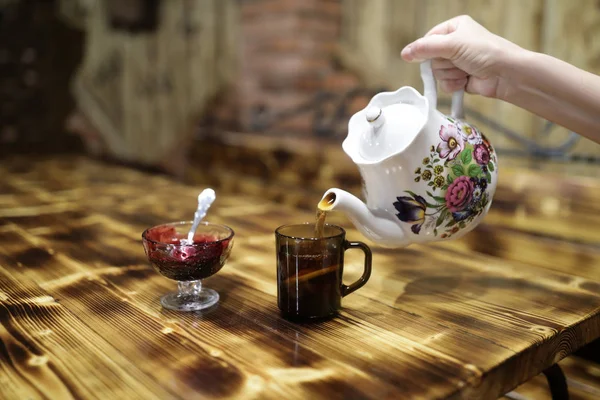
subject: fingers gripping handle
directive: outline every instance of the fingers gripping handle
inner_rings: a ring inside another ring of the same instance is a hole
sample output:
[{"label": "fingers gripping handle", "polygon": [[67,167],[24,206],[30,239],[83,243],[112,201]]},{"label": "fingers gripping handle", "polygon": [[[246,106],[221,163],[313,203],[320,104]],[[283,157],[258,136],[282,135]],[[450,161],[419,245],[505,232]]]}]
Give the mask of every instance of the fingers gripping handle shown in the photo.
[{"label": "fingers gripping handle", "polygon": [[[437,109],[437,92],[436,81],[432,71],[431,60],[426,60],[420,64],[421,77],[424,85],[424,95],[427,99],[432,109]],[[464,95],[464,90],[462,89],[453,93],[452,95],[451,116],[456,119],[464,119],[464,109],[463,105]]]}]

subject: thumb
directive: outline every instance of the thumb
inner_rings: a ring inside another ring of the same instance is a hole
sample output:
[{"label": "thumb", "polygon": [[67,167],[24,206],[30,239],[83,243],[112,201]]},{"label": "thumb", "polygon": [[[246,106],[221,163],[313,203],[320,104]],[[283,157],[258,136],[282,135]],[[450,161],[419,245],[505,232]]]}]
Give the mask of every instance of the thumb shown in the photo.
[{"label": "thumb", "polygon": [[452,59],[456,52],[456,44],[454,35],[450,34],[444,35],[435,34],[418,39],[417,41],[416,41],[408,45],[402,50],[401,55],[404,60],[408,62],[421,62],[427,59],[439,58]]}]

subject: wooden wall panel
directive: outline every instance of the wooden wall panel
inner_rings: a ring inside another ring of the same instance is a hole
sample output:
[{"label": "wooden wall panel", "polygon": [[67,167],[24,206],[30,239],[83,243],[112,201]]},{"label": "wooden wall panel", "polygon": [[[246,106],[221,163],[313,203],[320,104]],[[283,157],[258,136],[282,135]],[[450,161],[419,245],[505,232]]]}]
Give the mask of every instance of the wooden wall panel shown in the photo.
[{"label": "wooden wall panel", "polygon": [[414,32],[422,25],[420,19],[423,1],[415,0],[343,0],[342,31],[340,56],[346,65],[361,77],[364,83],[369,86],[378,87],[401,86],[409,84],[414,86],[413,82],[420,82],[419,72],[416,66],[401,62],[400,52],[403,47],[415,38]]},{"label": "wooden wall panel", "polygon": [[[545,0],[544,15],[544,22],[541,33],[541,42],[540,51],[568,62],[578,67],[596,74],[600,74],[600,2],[593,0],[573,0],[569,1],[557,0]],[[583,138],[577,144],[574,149],[575,153],[600,155],[600,145]],[[540,142],[547,144],[555,144],[564,139],[564,135],[551,135],[553,136],[539,138]]]},{"label": "wooden wall panel", "polygon": [[121,160],[152,165],[171,161],[182,147],[190,140],[195,125],[209,104],[221,90],[231,83],[238,60],[237,47],[238,32],[237,3],[232,0],[212,0],[197,2],[160,2],[157,29],[143,34],[115,28],[106,23],[110,15],[103,2],[90,2],[85,26],[86,40],[86,51],[84,59],[72,83],[78,109],[86,116],[102,138],[110,155]]},{"label": "wooden wall panel", "polygon": [[[543,2],[539,0],[524,1],[514,0],[489,0],[485,1],[469,0],[466,5],[463,13],[469,12],[473,18],[481,23],[494,33],[504,37],[525,48],[534,49],[539,48],[540,15],[543,9]],[[493,99],[484,98],[477,96],[469,96],[465,103],[470,107],[497,121],[508,128],[527,137],[533,137],[542,126],[540,118],[514,105]],[[520,146],[504,136],[495,134],[494,141],[496,146],[514,148]],[[497,132],[489,131],[493,135]]]},{"label": "wooden wall panel", "polygon": [[[580,0],[569,2],[558,0],[532,0],[524,2],[517,0],[424,0],[420,1],[408,0],[343,0],[344,6],[341,57],[348,67],[358,72],[367,85],[393,88],[406,85],[422,90],[418,65],[404,63],[399,56],[400,50],[407,44],[426,33],[434,25],[457,15],[468,14],[491,31],[508,39],[527,49],[544,52],[570,62],[579,67],[600,74],[600,8],[594,0]],[[540,133],[546,121],[520,108],[497,100],[467,95],[465,105],[512,130],[545,146],[556,145],[565,141],[567,131],[557,126],[552,136]],[[504,148],[520,148],[519,144],[472,118],[474,123],[494,137],[494,145]],[[581,138],[574,150],[578,154],[590,154],[600,155],[600,146]],[[440,94],[441,99],[449,99],[448,95]],[[350,35],[353,39],[347,40]]]}]

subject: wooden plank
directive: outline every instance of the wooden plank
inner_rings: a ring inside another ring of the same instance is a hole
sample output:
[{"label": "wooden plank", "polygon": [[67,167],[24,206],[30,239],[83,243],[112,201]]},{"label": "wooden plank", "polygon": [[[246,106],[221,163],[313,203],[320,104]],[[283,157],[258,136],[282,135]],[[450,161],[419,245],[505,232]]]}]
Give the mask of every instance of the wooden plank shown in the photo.
[{"label": "wooden plank", "polygon": [[[531,326],[534,332],[530,341],[537,342],[541,338],[547,337],[551,333],[553,329],[548,330],[543,324],[553,325],[559,328],[560,324],[556,326],[556,322],[544,321],[546,322],[541,322],[535,314],[521,313],[514,314],[516,309],[512,308],[504,309],[501,306],[498,310],[498,314],[491,318],[491,322],[503,320],[507,321],[506,318],[506,313],[513,313],[516,318],[512,320],[515,325],[519,330],[523,325],[523,323],[528,324],[533,324]],[[246,264],[244,266],[244,276],[250,275],[254,277],[263,276],[264,278],[261,287],[269,286],[269,281],[272,286],[270,274],[264,274],[264,264],[260,256],[261,250],[256,250],[257,242],[253,242],[252,246],[255,251],[249,250],[251,249],[244,250]],[[478,314],[477,308],[474,308],[472,312],[459,317],[456,321],[456,326],[464,326],[465,322],[465,318],[473,318],[473,316]],[[582,281],[582,286],[584,291],[590,290],[594,293],[593,284],[592,282],[588,283]],[[571,315],[568,311],[564,311],[556,309],[548,314],[553,315]],[[547,306],[545,301],[540,301],[537,306],[533,303],[530,307],[537,307],[542,310],[546,310]],[[506,338],[509,340],[504,344],[508,345],[512,342],[512,338],[518,333],[514,332],[507,332]],[[253,218],[260,218],[264,224],[265,223],[264,216],[257,217],[251,216],[244,219],[246,223],[255,219]],[[486,277],[482,276],[477,278],[481,281],[479,282],[493,281],[493,279],[490,275]],[[431,291],[431,287],[426,286],[417,289],[417,292],[428,293],[426,292]],[[399,282],[392,280],[389,284],[390,287],[401,287],[404,285],[398,285]],[[373,297],[377,297],[381,299],[381,291],[374,289]],[[501,302],[506,302],[503,295],[496,297],[496,303]],[[525,282],[532,277],[525,276],[522,280],[519,280],[521,285],[525,285]],[[249,265],[251,259],[256,259],[257,261],[256,269],[251,265]],[[537,292],[541,295],[546,291],[551,291],[550,287]],[[481,310],[486,309],[488,313],[490,306],[483,304]],[[481,324],[481,320],[475,319],[472,323],[479,325]],[[377,265],[386,265],[385,261],[379,260]],[[463,301],[468,301],[474,294],[470,294]],[[411,307],[408,311],[415,313],[415,309]],[[407,278],[414,282],[414,278],[409,275]],[[432,319],[439,316],[439,314],[433,314]],[[271,241],[267,239],[262,243],[268,243]],[[390,281],[390,276],[386,276],[386,280]],[[444,313],[450,310],[439,310]],[[429,273],[425,270],[423,274],[427,275]],[[515,274],[515,271],[512,270],[508,272]],[[444,278],[440,278],[440,282],[443,282]],[[523,335],[523,333],[519,331],[518,335]],[[585,286],[590,284],[592,285],[587,288]],[[384,266],[383,272],[387,272]],[[452,269],[449,274],[453,275]],[[557,353],[558,358],[562,356]],[[563,277],[558,277],[559,281]],[[482,327],[482,331],[487,330]],[[277,215],[277,217],[281,217],[281,215]],[[364,307],[363,303],[360,307]],[[253,225],[258,227],[258,224]],[[498,326],[493,328],[498,329]],[[420,285],[416,284],[418,288]],[[589,299],[583,301],[587,302]],[[420,309],[417,313],[421,312]],[[492,313],[496,313],[493,310]],[[457,299],[456,301],[461,301]]]},{"label": "wooden plank", "polygon": [[[572,275],[573,279],[572,284],[577,284],[579,277],[594,281],[600,281],[600,250],[597,246],[575,243],[557,238],[546,237],[527,233],[512,227],[503,227],[483,223],[470,234],[466,236],[462,240],[452,241],[433,245],[450,248],[466,256],[477,252],[498,258],[507,261],[513,261],[533,265],[547,269]],[[583,283],[593,287],[589,282]]]},{"label": "wooden plank", "polygon": [[[573,227],[567,234],[578,239],[576,231],[590,221],[596,206],[586,204],[600,196],[600,188],[578,180],[565,185],[560,179],[543,181],[537,173],[508,174],[499,191],[500,207],[475,233],[461,241],[391,250],[373,245],[375,270],[367,286],[344,299],[344,308],[339,317],[316,325],[293,324],[280,318],[276,305],[274,230],[279,224],[313,220],[313,211],[302,211],[268,202],[261,197],[220,195],[209,219],[231,225],[236,231],[234,251],[224,269],[205,283],[221,293],[220,306],[208,312],[185,314],[162,310],[158,297],[175,286],[149,267],[140,244],[140,234],[147,226],[191,215],[198,189],[116,168],[113,176],[101,177],[85,191],[71,189],[85,182],[85,174],[97,174],[98,166],[83,166],[64,184],[52,184],[53,176],[36,170],[42,168],[62,175],[69,164],[59,168],[48,162],[23,173],[10,174],[12,180],[25,182],[16,186],[16,198],[33,195],[44,204],[77,203],[73,209],[35,215],[33,205],[28,212],[2,216],[0,228],[0,265],[9,271],[11,279],[38,290],[35,295],[23,294],[19,286],[11,286],[16,300],[30,305],[32,298],[58,299],[66,314],[57,320],[75,319],[94,338],[100,336],[110,351],[136,366],[135,372],[165,390],[180,397],[287,398],[342,398],[351,396],[369,398],[425,397],[494,398],[512,389],[600,335],[600,299],[597,237],[586,230],[583,244],[571,239],[557,246],[552,224],[544,225],[541,217],[552,215],[559,225],[571,220]],[[363,260],[357,252],[346,254],[345,281],[350,281],[360,275]],[[126,365],[119,363],[96,375],[86,374],[82,391]],[[519,201],[526,205],[525,221],[536,225],[529,230],[510,218],[517,213],[509,206]],[[568,213],[556,212],[556,206],[541,206],[555,192],[561,193],[568,205]],[[13,389],[35,394],[37,389],[14,372],[10,374]],[[342,215],[332,215],[329,221],[342,223],[351,239],[362,239]],[[37,308],[27,314],[36,319],[41,312]],[[12,207],[0,205],[0,213]],[[581,263],[581,273],[572,268]],[[23,332],[35,329],[30,323]]]},{"label": "wooden plank", "polygon": [[[71,305],[67,299],[72,298],[80,299],[84,297],[84,293],[79,293],[76,295],[66,295],[63,293],[59,292],[55,295],[57,295],[64,299],[63,304]],[[60,285],[63,281],[69,285],[69,287],[81,281],[80,279],[76,281],[71,279],[67,280],[62,279],[58,279],[56,283]],[[47,288],[52,292],[51,290],[55,285],[52,280],[48,285]],[[91,325],[95,326],[102,325],[101,321],[96,320]],[[351,365],[354,365],[359,361],[355,360],[346,361]],[[274,283],[268,278],[266,280],[272,287]],[[89,249],[89,245],[86,249],[86,245],[83,243],[79,244],[84,247],[87,251]],[[94,292],[86,289],[81,292],[89,293]],[[246,299],[253,297],[249,295],[244,295],[243,298]],[[104,232],[100,234],[103,236],[108,236],[108,232]],[[105,278],[103,279],[107,279],[109,275],[113,275],[115,274],[106,273]],[[433,332],[429,334],[431,335],[436,334],[440,334],[439,330],[438,332]],[[155,307],[157,306],[156,302],[156,298],[153,298]],[[270,300],[272,305],[274,303],[274,299],[272,297]],[[87,305],[91,304],[97,302],[86,302]],[[44,278],[40,276],[36,279],[41,280]],[[400,366],[391,365],[395,368],[400,368]],[[53,248],[58,248],[60,247],[54,244]],[[325,337],[320,339],[326,343]],[[411,346],[415,346],[415,343],[411,341]],[[380,347],[381,344],[374,345],[374,347]],[[83,314],[83,308],[78,314]],[[443,354],[440,350],[438,357]],[[15,251],[15,248],[10,248],[9,250]],[[365,335],[361,335],[355,339],[359,341],[359,337]],[[86,275],[78,275],[82,278]],[[114,323],[114,321],[108,321],[108,323]],[[141,271],[138,269],[136,269],[137,273]],[[92,313],[86,312],[86,316],[87,315]],[[134,290],[134,292],[138,292],[140,290]],[[421,375],[425,372],[421,371],[420,373]],[[247,266],[243,269],[248,270]],[[397,341],[401,339],[396,337]],[[20,249],[17,253],[21,253]],[[249,251],[245,251],[245,253],[249,253]],[[101,300],[99,296],[98,302]],[[378,358],[382,358],[380,354]],[[103,333],[105,336],[106,334],[104,331]],[[102,297],[108,297],[106,296],[100,296]],[[115,275],[120,275],[119,273]],[[134,270],[131,271],[134,272]],[[398,349],[395,350],[398,351]],[[370,356],[373,357],[373,355]],[[255,272],[257,271],[252,271]],[[414,360],[413,363],[414,365]],[[388,378],[389,380],[389,375]]]},{"label": "wooden plank", "polygon": [[342,24],[344,28],[342,32],[341,47],[339,55],[349,69],[357,73],[366,85],[373,87],[387,87],[395,89],[401,86],[413,86],[417,88],[422,88],[418,66],[405,63],[400,59],[400,49],[415,39],[415,32],[422,26],[419,16],[420,1],[414,0],[353,0],[343,2]]},{"label": "wooden plank", "polygon": [[[541,51],[565,61],[592,73],[600,74],[600,41],[596,40],[598,33],[598,27],[600,23],[600,11],[597,6],[597,2],[590,0],[579,0],[568,2],[557,0],[547,0],[545,3],[543,24],[541,34]],[[582,137],[573,149],[573,153],[596,155],[600,154],[600,145]],[[539,137],[539,141],[547,145],[556,145],[565,140],[566,134],[563,130],[563,134],[557,134],[547,137]]]},{"label": "wooden plank", "polygon": [[[91,266],[81,265],[80,269],[90,271],[87,273],[78,273],[74,271],[68,274],[68,271],[61,271],[66,277],[56,279],[54,274],[46,272],[56,270],[47,261],[48,256],[44,256],[45,264],[46,269],[40,270],[34,270],[28,269],[31,265],[24,264],[24,273],[40,281],[48,282],[43,284],[47,291],[62,299],[61,303],[64,304],[76,313],[83,321],[87,321],[89,325],[104,330],[97,332],[112,340],[118,339],[109,337],[108,327],[119,325],[125,321],[119,322],[121,318],[128,319],[136,314],[131,310],[126,310],[125,306],[121,304],[120,296],[114,296],[109,292],[102,292],[101,287],[95,284],[89,284],[91,278],[93,283],[98,279],[111,279],[110,275],[119,275],[130,272],[137,276],[144,271],[138,268],[134,268],[130,270],[122,268],[119,269],[111,268],[98,269],[101,265]],[[413,368],[418,368],[415,372],[422,376],[426,375],[433,367],[442,364],[444,372],[452,367],[461,369],[463,364],[450,357],[444,356],[441,351],[436,352],[436,362],[428,366],[420,366],[420,364],[415,358],[411,361],[412,356],[396,344],[394,348],[396,352],[404,352],[404,356],[398,356],[398,361],[389,365],[390,370],[381,371],[381,374],[385,374],[381,378],[393,379],[394,375],[392,371],[402,367],[406,362],[410,362]],[[149,327],[151,326],[149,322],[145,322],[143,331],[138,332],[131,328],[133,336],[121,338],[124,347],[118,347],[118,349],[128,355],[129,358],[134,356],[128,353],[132,351],[139,353],[139,348],[131,344],[134,337],[145,337],[139,335],[149,335]],[[113,296],[118,305],[105,306],[111,309],[119,308],[123,311],[123,315],[119,314],[118,316],[107,315],[108,311],[104,312],[98,310],[101,305]],[[336,350],[340,357],[345,357],[342,349],[347,345],[347,341],[340,343],[341,348],[331,344],[325,335],[320,339],[326,347],[324,348],[331,350],[332,346]],[[362,360],[354,358],[347,359],[347,357],[339,361],[343,365],[355,365]],[[93,254],[93,247],[84,241],[80,242],[78,248],[82,248],[84,253],[90,252]],[[421,388],[420,390],[424,390],[437,382],[445,382],[435,377],[435,373],[428,385]],[[5,251],[22,254],[22,248],[15,248],[14,244]],[[58,242],[46,244],[59,251],[63,250]],[[156,342],[157,338],[150,336],[144,339],[144,343],[152,343]],[[381,359],[384,353],[380,353],[369,356],[377,359]],[[153,308],[159,308],[155,295],[153,295]],[[250,363],[255,358],[255,354],[251,354],[245,362]],[[17,241],[26,247],[29,244],[22,238]],[[131,251],[133,247],[129,246],[120,250],[123,252]],[[422,346],[421,351],[426,354],[430,352],[427,347]],[[99,236],[109,236],[109,231],[100,232]],[[253,298],[251,295],[244,295],[242,299],[246,300]],[[272,368],[267,362],[268,358],[264,355],[260,358]],[[366,335],[359,333],[355,340],[359,341],[361,337]],[[144,317],[139,315],[134,319],[144,321]],[[77,252],[74,257],[78,258],[81,257],[81,252]],[[403,387],[408,387],[409,381],[402,383]],[[269,300],[271,305],[275,302],[272,296]],[[409,343],[411,348],[417,344],[411,341]],[[225,332],[221,332],[218,336],[224,338]],[[81,285],[86,285],[85,289],[77,289]],[[97,255],[92,255],[90,259],[99,258]],[[13,234],[13,243],[18,236]],[[161,349],[166,346],[163,342],[160,345]],[[126,296],[131,291],[127,291],[122,295]],[[223,347],[219,351],[225,351],[227,347]],[[401,338],[399,336],[395,342],[399,342]],[[92,295],[99,291],[103,293]],[[226,343],[228,348],[232,343]],[[471,374],[468,370],[463,373]],[[101,231],[100,227],[94,231]],[[139,289],[132,291],[139,293]],[[247,326],[242,330],[249,330]],[[87,298],[93,295],[92,300]],[[14,260],[23,258],[19,256]],[[385,338],[387,343],[390,338]],[[403,380],[395,383],[400,384]],[[86,286],[93,285],[93,288]],[[105,261],[110,262],[110,258]],[[163,287],[163,292],[167,289]],[[366,362],[363,358],[362,363]],[[8,242],[11,239],[6,238]],[[389,387],[385,390],[391,390]],[[384,345],[379,343],[378,346]],[[169,353],[175,352],[170,350]]]},{"label": "wooden plank", "polygon": [[[224,313],[223,318],[229,318],[229,312],[235,312],[238,324],[245,324],[247,320],[257,322],[266,330],[279,332],[283,341],[292,339],[294,348],[302,353],[308,349],[324,356],[335,364],[350,365],[363,371],[369,371],[369,376],[393,383],[401,391],[413,391],[417,397],[427,389],[411,382],[410,376],[416,373],[432,385],[431,390],[438,391],[444,387],[439,378],[431,381],[429,377],[442,374],[440,367],[455,372],[453,365],[466,363],[448,355],[448,343],[460,343],[470,336],[446,328],[409,313],[399,315],[373,301],[374,309],[366,308],[365,314],[375,313],[386,320],[387,326],[395,328],[386,333],[379,327],[356,316],[345,314],[341,319],[314,326],[306,326],[293,324],[281,319],[277,310],[274,294],[262,292],[267,283],[248,280],[246,275],[227,274],[210,279],[210,286],[222,293],[231,293],[220,305],[218,313]],[[136,292],[147,307],[156,308],[156,301],[152,293],[165,291],[170,286],[162,279],[153,277],[148,280],[153,284],[149,287],[139,281],[126,276],[120,276],[118,281],[112,281],[121,288]],[[406,354],[407,345],[428,360],[428,368],[423,371],[422,364]],[[473,376],[472,367],[464,370],[453,381],[453,385],[460,385]],[[489,348],[489,342],[472,336],[469,342],[480,348]],[[382,386],[370,396],[383,397],[391,395],[390,388]],[[395,354],[385,363],[381,362],[385,354]],[[350,353],[346,351],[348,347],[362,349]],[[222,318],[215,312],[212,319]],[[433,337],[438,340],[432,346]],[[360,389],[370,388],[368,384]],[[250,327],[244,327],[244,331],[248,331]],[[186,320],[185,315],[179,319]]]},{"label": "wooden plank", "polygon": [[[201,2],[169,2],[161,4],[157,12],[157,29],[136,36],[122,29],[113,29],[106,21],[110,18],[105,9],[94,3],[89,6],[89,17],[85,23],[87,50],[82,65],[74,81],[74,92],[78,107],[91,122],[105,143],[109,154],[119,159],[140,163],[158,165],[167,159],[170,168],[179,169],[183,161],[177,157],[181,149],[191,138],[194,123],[209,101],[232,78],[233,62],[237,47],[232,7],[239,5],[229,0],[221,0],[228,8],[225,19],[218,19],[219,14],[214,6],[218,2],[209,0]],[[230,46],[221,52],[217,51],[218,44]],[[225,39],[221,41],[221,32]]]},{"label": "wooden plank", "polygon": [[[7,398],[65,398],[104,398],[108,396],[135,398],[174,398],[173,394],[158,386],[152,379],[140,372],[137,366],[114,349],[111,343],[96,334],[71,313],[53,297],[32,282],[22,277],[17,279],[6,270],[15,270],[3,262],[0,268],[0,336],[3,349],[0,356],[3,360],[3,369],[9,372],[2,378],[9,381],[0,388],[0,392],[5,394]],[[19,392],[23,397],[11,395]]]},{"label": "wooden plank", "polygon": [[[546,297],[553,296],[555,290],[553,280],[560,284],[564,276],[546,274],[544,270],[530,269],[511,268],[498,261],[481,257],[468,265],[463,257],[460,264],[452,262],[453,257],[444,251],[420,250],[387,251],[376,248],[374,260],[378,270],[362,293],[385,304],[437,320],[444,316],[444,321],[453,321],[454,326],[462,326],[466,329],[473,329],[470,333],[485,337],[485,332],[496,331],[495,340],[506,346],[514,344],[513,337],[518,334],[526,341],[534,342],[548,335],[551,331],[573,322],[572,318],[580,318],[569,310],[569,301],[582,300],[575,308],[588,307],[591,312],[600,300],[594,294],[594,281],[581,281],[582,287],[561,287],[565,302],[549,305]],[[269,270],[265,270],[261,255],[265,252],[260,248],[253,250],[245,248],[246,262],[244,269],[245,274],[262,280],[262,287],[274,284]],[[541,285],[529,283],[530,278],[539,274],[548,278],[548,283]],[[506,293],[516,287],[522,287],[523,294],[517,299],[507,298]],[[348,257],[353,268],[361,263],[349,253]],[[527,332],[520,332],[523,326],[530,326]],[[425,303],[417,301],[426,294],[432,297],[424,297]],[[548,327],[539,326],[540,333],[535,328],[540,324]],[[543,316],[553,315],[551,320]],[[350,230],[348,234],[358,235]]]},{"label": "wooden plank", "polygon": [[[487,348],[483,353],[471,352],[465,366],[471,373],[462,380],[455,381],[456,389],[468,384],[472,384],[480,380],[480,372],[491,367],[496,361],[494,354],[509,357],[512,351],[499,346],[490,354],[490,348],[496,347],[495,343],[464,331],[462,327],[466,323],[464,318],[451,327],[427,323],[437,319],[410,307],[404,312],[381,304],[380,299],[372,300],[365,298],[359,293],[348,298],[341,318],[344,326],[347,322],[359,330],[358,334],[343,328],[348,336],[339,336],[344,346],[353,345],[353,339],[361,343],[362,353],[370,361],[355,359],[351,361],[352,365],[372,370],[379,354],[371,349],[387,348],[391,343],[406,342],[419,349],[419,343],[440,351],[440,355],[448,354],[459,359],[465,356],[464,349]],[[221,292],[236,292],[239,296],[231,296],[226,299],[230,305],[220,304],[219,313],[222,307],[230,307],[254,321],[259,321],[270,329],[276,328],[280,331],[291,329],[294,337],[301,335],[303,345],[307,345],[321,354],[328,354],[332,357],[337,357],[336,349],[325,335],[341,329],[337,323],[327,323],[316,331],[314,326],[304,328],[279,319],[275,307],[273,281],[252,282],[249,286],[245,278],[258,276],[254,271],[248,271],[248,264],[243,263],[243,279],[235,278],[231,283],[229,274],[226,279],[221,279],[225,274],[211,279],[211,286]],[[507,385],[490,389],[488,380],[476,397],[481,397],[484,393],[490,396],[494,393],[502,393],[528,378],[528,376],[513,373],[521,370],[516,365],[530,365],[542,355],[533,350],[512,358],[510,374],[502,369],[493,369],[494,380],[490,378],[491,382]],[[164,285],[164,280],[154,279],[154,287],[148,289],[140,280],[121,275],[116,283],[139,295],[147,291],[146,297],[143,301],[153,307],[156,301],[152,294],[169,289],[169,285]],[[412,369],[404,360],[399,370],[404,375],[409,374]],[[395,384],[404,387],[404,381],[396,381]],[[395,332],[390,336],[382,335],[382,332]],[[263,294],[256,292],[255,288],[267,291]],[[408,383],[412,390],[417,390],[413,384]],[[369,332],[365,334],[359,333],[363,329]],[[472,320],[476,324],[481,324],[481,321]],[[393,354],[397,353],[398,349],[394,347]],[[506,336],[514,338],[516,333]],[[385,343],[379,343],[380,339],[385,339]],[[382,367],[377,366],[377,374]],[[498,391],[485,392],[489,389]]]},{"label": "wooden plank", "polygon": [[[42,395],[38,390],[35,385],[31,384],[26,378],[22,376],[16,368],[14,368],[11,362],[10,353],[7,357],[3,351],[0,355],[0,397],[9,399],[14,398],[43,399]],[[10,335],[3,325],[0,325],[0,340],[3,344],[9,341],[9,335]]]},{"label": "wooden plank", "polygon": [[[196,332],[198,320],[194,314],[181,329],[173,329],[172,316],[162,313],[155,291],[151,292],[152,312],[147,314],[138,308],[136,295],[139,289],[115,292],[104,285],[113,278],[118,282],[125,275],[137,280],[148,273],[163,281],[162,292],[173,289],[173,284],[169,285],[147,266],[109,267],[110,258],[94,264],[87,263],[88,257],[80,264],[81,251],[67,255],[76,257],[61,265],[51,261],[55,256],[64,260],[68,256],[59,252],[64,249],[59,244],[40,238],[32,240],[13,232],[5,238],[9,245],[3,251],[16,254],[11,258],[6,256],[2,263],[18,270],[19,274],[39,282],[49,294],[61,299],[61,305],[65,306],[107,340],[120,352],[164,386],[173,389],[175,385],[193,389],[192,393],[202,393],[206,396],[217,397],[237,394],[245,399],[250,389],[260,391],[268,388],[277,392],[283,390],[294,398],[303,398],[293,392],[291,386],[297,383],[293,380],[273,383],[268,381],[277,378],[277,373],[295,375],[294,370],[285,372],[289,366],[281,365],[281,360],[272,354],[274,342],[283,340],[269,332],[266,328],[255,327],[253,318],[238,327],[227,324],[221,331],[213,327],[207,332],[208,338]],[[336,371],[334,375],[351,377],[359,373],[348,364],[328,366],[326,359],[309,351],[303,351],[304,357],[293,356],[301,364],[321,364],[326,371]],[[43,254],[40,247],[37,252],[29,251],[30,262],[23,262],[23,249],[31,245],[30,241],[42,243],[45,248],[51,247],[57,249],[54,255]],[[302,381],[323,380],[322,374],[308,370]],[[305,395],[313,396],[327,392],[328,388],[319,387],[312,389],[308,387]],[[221,374],[220,385],[203,385],[213,374]],[[371,378],[359,374],[353,378],[364,386],[374,383]],[[95,248],[84,241],[76,247],[93,254]],[[395,392],[395,388],[387,386],[383,381],[378,383],[379,390]],[[130,246],[120,251],[141,252],[141,246],[136,242],[136,247]],[[229,314],[222,314],[225,321],[237,318],[233,308]],[[292,346],[297,349],[299,344],[285,343],[283,353]],[[113,331],[114,326],[129,326],[126,331]],[[259,358],[264,368],[257,368],[254,362]],[[170,365],[168,371],[159,367],[166,363]],[[240,346],[249,350],[239,353]],[[263,344],[255,348],[249,343]],[[91,258],[101,258],[97,254]],[[127,321],[137,321],[133,325]],[[103,234],[111,233],[106,229]],[[178,345],[186,347],[181,350]]]}]

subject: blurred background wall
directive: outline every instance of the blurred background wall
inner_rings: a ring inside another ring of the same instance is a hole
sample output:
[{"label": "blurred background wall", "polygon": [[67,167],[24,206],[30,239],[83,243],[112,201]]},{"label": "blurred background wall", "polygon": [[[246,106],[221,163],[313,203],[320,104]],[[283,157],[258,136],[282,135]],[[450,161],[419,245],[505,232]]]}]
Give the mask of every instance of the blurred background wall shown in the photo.
[{"label": "blurred background wall", "polygon": [[82,150],[81,143],[77,138],[68,134],[65,129],[65,120],[75,105],[69,86],[74,71],[81,60],[84,36],[81,32],[66,25],[58,16],[55,1],[34,1],[0,0],[0,156],[18,153],[75,152]]},{"label": "blurred background wall", "polygon": [[[402,62],[399,51],[434,25],[453,16],[468,13],[489,29],[529,49],[548,53],[595,73],[600,73],[600,7],[597,1],[585,0],[196,0],[167,1],[163,0],[1,0],[0,5],[0,91],[0,154],[79,152],[167,172],[193,181],[210,180],[225,186],[229,175],[243,174],[256,181],[257,190],[265,190],[264,183],[275,179],[296,187],[299,183],[319,189],[334,181],[350,185],[357,183],[357,172],[340,151],[349,118],[377,92],[407,85],[422,89],[417,65]],[[506,103],[467,95],[467,118],[488,134],[502,157],[516,157],[518,163],[536,167],[549,161],[567,163],[571,169],[600,161],[600,146]],[[442,96],[441,109],[446,112],[448,96]]]}]

